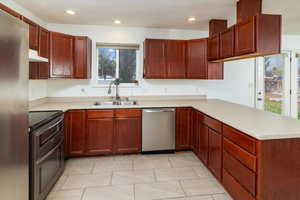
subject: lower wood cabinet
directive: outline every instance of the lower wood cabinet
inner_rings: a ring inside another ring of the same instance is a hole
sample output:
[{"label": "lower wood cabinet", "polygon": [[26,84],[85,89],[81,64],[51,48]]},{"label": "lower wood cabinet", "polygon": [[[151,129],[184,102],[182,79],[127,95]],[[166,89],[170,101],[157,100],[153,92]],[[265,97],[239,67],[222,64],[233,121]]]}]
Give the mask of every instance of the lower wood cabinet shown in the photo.
[{"label": "lower wood cabinet", "polygon": [[137,153],[141,152],[141,109],[119,109],[117,110],[75,110],[69,111],[66,115],[66,129],[65,133],[66,137],[66,155],[71,156],[98,155],[120,153],[118,154],[127,153]]},{"label": "lower wood cabinet", "polygon": [[209,128],[208,131],[208,138],[209,136],[208,143],[208,167],[219,180],[221,180],[222,160],[222,135],[219,133]]},{"label": "lower wood cabinet", "polygon": [[190,142],[192,130],[192,126],[191,122],[194,121],[190,118],[192,118],[192,109],[190,108],[177,108],[176,111],[176,150],[181,150],[190,149]]},{"label": "lower wood cabinet", "polygon": [[208,161],[208,144],[209,138],[208,131],[209,133],[209,128],[203,124],[201,127],[201,130],[199,136],[199,145],[198,156],[202,161],[203,163],[207,165]]}]

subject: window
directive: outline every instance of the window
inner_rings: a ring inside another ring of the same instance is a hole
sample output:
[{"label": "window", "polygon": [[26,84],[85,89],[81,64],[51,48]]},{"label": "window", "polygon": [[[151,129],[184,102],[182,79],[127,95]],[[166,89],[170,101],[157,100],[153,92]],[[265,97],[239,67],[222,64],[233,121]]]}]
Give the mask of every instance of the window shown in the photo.
[{"label": "window", "polygon": [[135,83],[137,78],[137,63],[138,45],[97,45],[98,55],[98,84],[109,84],[113,79],[119,78],[121,83]]}]

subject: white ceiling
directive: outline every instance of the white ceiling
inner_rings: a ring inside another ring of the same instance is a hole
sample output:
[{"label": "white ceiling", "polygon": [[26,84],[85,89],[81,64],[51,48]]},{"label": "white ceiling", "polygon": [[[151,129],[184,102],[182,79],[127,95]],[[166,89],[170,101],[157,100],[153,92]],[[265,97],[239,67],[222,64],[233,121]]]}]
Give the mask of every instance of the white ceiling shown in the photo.
[{"label": "white ceiling", "polygon": [[[235,10],[236,0],[13,0],[43,20],[49,23],[74,24],[109,25],[114,25],[113,22],[116,19],[122,20],[122,24],[117,26],[133,26],[140,27],[163,28],[188,29],[207,30],[209,20],[213,18],[224,19],[232,19],[235,15]],[[300,4],[300,0],[263,0],[263,10],[265,13],[284,14],[284,31],[287,33],[300,33],[300,26],[298,25],[300,20],[300,14],[299,10]],[[73,16],[65,14],[65,9],[72,9],[78,13]],[[196,17],[197,21],[193,23],[186,22],[188,17]]]}]

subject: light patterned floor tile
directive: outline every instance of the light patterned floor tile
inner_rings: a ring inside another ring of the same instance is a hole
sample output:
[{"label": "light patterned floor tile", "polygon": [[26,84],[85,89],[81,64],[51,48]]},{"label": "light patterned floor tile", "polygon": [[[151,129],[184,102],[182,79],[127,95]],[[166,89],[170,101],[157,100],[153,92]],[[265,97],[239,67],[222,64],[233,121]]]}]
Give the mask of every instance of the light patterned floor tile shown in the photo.
[{"label": "light patterned floor tile", "polygon": [[199,166],[195,167],[192,167],[193,169],[200,178],[206,178],[211,177],[209,178],[214,178],[210,171],[204,166]]},{"label": "light patterned floor tile", "polygon": [[178,181],[174,181],[172,182],[159,182],[148,184],[139,184],[135,185],[135,200],[150,200],[168,198],[184,197],[184,193]]},{"label": "light patterned floor tile", "polygon": [[203,196],[196,196],[190,197],[178,198],[166,199],[162,199],[165,200],[214,200],[212,196],[210,195],[207,195]]},{"label": "light patterned floor tile", "polygon": [[113,172],[112,181],[112,185],[127,184],[147,183],[149,183],[155,182],[155,179],[153,170],[138,170],[136,171],[121,171]]},{"label": "light patterned floor tile", "polygon": [[105,186],[101,187],[89,188],[86,189],[82,200],[134,200],[134,186],[132,185],[119,185],[117,186]]},{"label": "light patterned floor tile", "polygon": [[163,181],[176,180],[193,179],[198,179],[199,177],[196,173],[192,168],[172,168],[168,169],[156,169],[155,172],[156,177],[157,181]]},{"label": "light patterned floor tile", "polygon": [[61,189],[66,181],[68,177],[67,175],[62,175],[56,183],[52,190],[52,191],[56,191],[61,190]]},{"label": "light patterned floor tile", "polygon": [[209,195],[221,193],[224,193],[225,191],[223,188],[215,179],[211,178],[201,178],[203,179],[195,180],[183,180],[182,179],[181,184],[187,196],[200,195]]},{"label": "light patterned floor tile", "polygon": [[48,195],[47,200],[81,200],[82,194],[83,194],[83,190],[81,189],[79,190],[65,190],[57,191],[53,191]]},{"label": "light patterned floor tile", "polygon": [[170,161],[172,165],[172,167],[184,167],[201,166],[202,164],[200,160],[199,162],[199,159],[195,157],[191,156],[180,156],[176,157],[170,158]]},{"label": "light patterned floor tile", "polygon": [[98,160],[95,164],[95,166],[93,170],[93,173],[96,173],[106,171],[112,171],[129,170],[133,170],[133,161],[129,160],[120,160],[104,161]]},{"label": "light patterned floor tile", "polygon": [[134,170],[139,170],[152,169],[156,169],[171,168],[171,166],[170,162],[168,158],[162,158],[158,159],[152,159],[138,160],[134,160]]},{"label": "light patterned floor tile", "polygon": [[112,173],[110,172],[104,172],[102,173],[93,174],[79,175],[70,175],[67,179],[62,188],[63,189],[73,189],[80,188],[93,187],[98,186],[109,185],[111,181]]},{"label": "light patterned floor tile", "polygon": [[218,195],[213,195],[214,200],[234,200],[227,194],[216,194]]}]

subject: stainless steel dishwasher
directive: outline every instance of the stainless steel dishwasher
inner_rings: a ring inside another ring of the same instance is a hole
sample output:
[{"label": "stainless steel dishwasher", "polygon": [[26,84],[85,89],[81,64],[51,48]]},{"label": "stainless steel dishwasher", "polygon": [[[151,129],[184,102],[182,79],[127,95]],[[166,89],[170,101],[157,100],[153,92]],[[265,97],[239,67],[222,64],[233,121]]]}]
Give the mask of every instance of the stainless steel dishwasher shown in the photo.
[{"label": "stainless steel dishwasher", "polygon": [[152,108],[150,109],[143,109],[142,120],[142,153],[170,153],[175,151],[175,108]]}]

